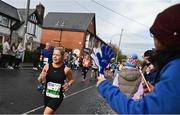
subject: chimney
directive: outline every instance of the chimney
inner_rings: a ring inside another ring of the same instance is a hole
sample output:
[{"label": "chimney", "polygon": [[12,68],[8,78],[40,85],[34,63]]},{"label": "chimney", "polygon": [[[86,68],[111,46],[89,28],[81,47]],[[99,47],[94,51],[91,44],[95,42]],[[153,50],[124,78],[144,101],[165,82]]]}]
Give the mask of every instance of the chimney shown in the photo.
[{"label": "chimney", "polygon": [[42,25],[44,17],[44,14],[45,8],[40,2],[36,7],[36,9],[39,19],[40,22],[38,22]]}]

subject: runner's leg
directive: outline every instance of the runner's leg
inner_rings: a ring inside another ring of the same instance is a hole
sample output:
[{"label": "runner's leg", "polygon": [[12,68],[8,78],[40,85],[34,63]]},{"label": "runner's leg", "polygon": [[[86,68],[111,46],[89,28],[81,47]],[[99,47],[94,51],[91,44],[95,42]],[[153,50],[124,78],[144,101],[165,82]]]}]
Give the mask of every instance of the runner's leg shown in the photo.
[{"label": "runner's leg", "polygon": [[46,108],[45,106],[44,113],[42,114],[46,115],[50,114],[54,114],[54,110],[47,106]]}]

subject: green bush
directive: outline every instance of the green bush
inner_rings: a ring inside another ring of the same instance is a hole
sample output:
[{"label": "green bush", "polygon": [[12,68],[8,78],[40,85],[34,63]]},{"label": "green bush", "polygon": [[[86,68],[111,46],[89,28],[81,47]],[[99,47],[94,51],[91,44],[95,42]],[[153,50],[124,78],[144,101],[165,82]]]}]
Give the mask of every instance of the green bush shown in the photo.
[{"label": "green bush", "polygon": [[26,50],[25,53],[24,62],[33,62],[33,60],[34,52],[32,51]]},{"label": "green bush", "polygon": [[0,43],[0,53],[2,53],[2,48],[3,50],[2,46],[3,47],[2,43]]}]

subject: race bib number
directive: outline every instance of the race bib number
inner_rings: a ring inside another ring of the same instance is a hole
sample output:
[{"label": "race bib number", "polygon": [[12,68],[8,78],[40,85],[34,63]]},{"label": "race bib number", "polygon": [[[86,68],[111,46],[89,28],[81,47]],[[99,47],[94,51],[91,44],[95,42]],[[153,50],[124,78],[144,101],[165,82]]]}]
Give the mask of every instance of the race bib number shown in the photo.
[{"label": "race bib number", "polygon": [[60,93],[61,85],[61,84],[50,82],[48,82],[47,85],[46,96],[53,98],[60,98],[60,94],[58,93]]},{"label": "race bib number", "polygon": [[48,64],[48,58],[44,58],[43,60],[43,64]]}]

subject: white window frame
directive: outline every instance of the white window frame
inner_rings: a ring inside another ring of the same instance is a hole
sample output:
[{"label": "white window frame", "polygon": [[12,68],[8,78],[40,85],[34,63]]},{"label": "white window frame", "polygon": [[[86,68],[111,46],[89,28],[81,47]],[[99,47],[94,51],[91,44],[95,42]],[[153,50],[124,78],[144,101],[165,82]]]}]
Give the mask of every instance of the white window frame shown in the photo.
[{"label": "white window frame", "polygon": [[0,16],[0,25],[4,26],[9,27],[9,19],[8,18],[1,15]]},{"label": "white window frame", "polygon": [[33,23],[28,21],[28,27],[27,32],[28,34],[35,35],[36,26],[37,25]]}]

